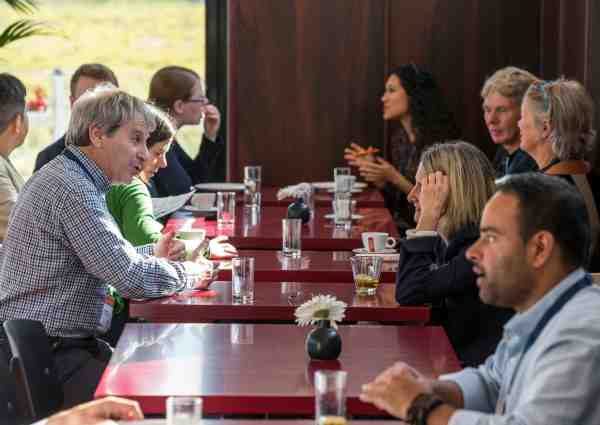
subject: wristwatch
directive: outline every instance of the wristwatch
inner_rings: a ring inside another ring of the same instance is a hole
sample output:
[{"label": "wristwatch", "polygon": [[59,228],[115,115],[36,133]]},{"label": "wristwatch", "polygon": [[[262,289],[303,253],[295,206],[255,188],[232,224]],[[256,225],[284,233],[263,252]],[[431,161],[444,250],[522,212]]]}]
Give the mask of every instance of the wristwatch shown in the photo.
[{"label": "wristwatch", "polygon": [[426,393],[421,393],[413,400],[408,410],[406,421],[412,425],[427,425],[427,419],[430,413],[440,405],[444,404],[443,400],[434,394]]}]

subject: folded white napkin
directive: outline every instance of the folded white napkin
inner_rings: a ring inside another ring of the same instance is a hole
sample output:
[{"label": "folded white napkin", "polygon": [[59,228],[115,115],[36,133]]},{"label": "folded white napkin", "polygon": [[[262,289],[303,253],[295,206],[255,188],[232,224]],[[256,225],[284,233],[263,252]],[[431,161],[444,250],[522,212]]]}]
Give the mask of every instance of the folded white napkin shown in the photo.
[{"label": "folded white napkin", "polygon": [[277,199],[280,200],[291,197],[293,198],[297,198],[301,197],[305,194],[311,192],[312,188],[310,183],[301,183],[296,185],[288,186],[281,188],[277,193]]}]

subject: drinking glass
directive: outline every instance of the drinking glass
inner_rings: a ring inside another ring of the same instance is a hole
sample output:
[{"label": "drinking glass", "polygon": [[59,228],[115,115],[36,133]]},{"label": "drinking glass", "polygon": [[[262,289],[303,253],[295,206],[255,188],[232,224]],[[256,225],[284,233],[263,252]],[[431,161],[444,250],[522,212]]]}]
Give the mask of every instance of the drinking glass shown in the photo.
[{"label": "drinking glass", "polygon": [[251,257],[237,257],[232,259],[232,292],[233,300],[244,304],[253,302],[254,298],[254,280],[255,260]]},{"label": "drinking glass", "polygon": [[167,398],[166,407],[167,425],[196,425],[201,421],[202,415],[202,399],[197,397],[172,396]]},{"label": "drinking glass", "polygon": [[248,205],[258,207],[260,206],[261,198],[261,184],[262,166],[245,166],[244,169],[245,201],[245,205]]},{"label": "drinking glass", "polygon": [[236,196],[235,192],[217,192],[217,222],[219,226],[230,225],[234,224],[235,220],[235,206]]},{"label": "drinking glass", "polygon": [[315,372],[314,380],[315,398],[315,420],[317,425],[346,425],[346,400],[347,372],[343,371],[319,370]]},{"label": "drinking glass", "polygon": [[351,193],[353,187],[356,180],[356,176],[348,175],[337,175],[335,182],[335,193]]},{"label": "drinking glass", "polygon": [[383,261],[382,257],[376,256],[355,256],[350,259],[352,267],[354,283],[357,294],[364,295],[373,295],[376,293],[379,282]]},{"label": "drinking glass", "polygon": [[346,227],[351,225],[352,215],[352,201],[350,193],[336,192],[334,196],[332,203],[334,214],[334,220],[336,227]]},{"label": "drinking glass", "polygon": [[282,252],[284,256],[301,257],[301,229],[302,223],[301,219],[290,219],[286,218],[282,220]]}]

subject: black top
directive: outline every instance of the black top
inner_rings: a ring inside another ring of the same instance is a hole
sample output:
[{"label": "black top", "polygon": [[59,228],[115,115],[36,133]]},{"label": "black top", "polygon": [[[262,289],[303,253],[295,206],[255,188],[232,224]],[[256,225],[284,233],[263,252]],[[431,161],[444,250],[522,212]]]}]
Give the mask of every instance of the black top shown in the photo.
[{"label": "black top", "polygon": [[65,136],[62,136],[61,138],[49,145],[41,151],[37,155],[34,168],[34,172],[38,171],[40,168],[60,154],[62,153],[65,148]]},{"label": "black top", "polygon": [[526,152],[519,148],[509,155],[504,147],[499,146],[493,161],[494,167],[496,171],[496,177],[499,178],[505,175],[516,174],[537,171],[538,167],[534,159]]},{"label": "black top", "polygon": [[175,140],[172,145],[166,156],[167,162],[167,167],[159,170],[152,179],[157,195],[161,197],[183,194],[190,191],[191,186],[200,183],[220,181],[225,181],[225,169],[219,169],[220,159],[224,154],[224,144],[219,137],[214,142],[203,136],[203,138],[200,149],[196,157],[192,159]]},{"label": "black top", "polygon": [[441,237],[422,237],[400,240],[400,261],[396,285],[396,299],[398,303],[418,305],[432,302],[435,311],[461,361],[467,366],[475,366],[480,364],[493,352],[502,336],[504,323],[512,316],[513,311],[484,304],[480,299],[472,263],[465,258],[465,251],[479,238],[479,232],[476,226],[470,226],[460,230],[447,245]]}]

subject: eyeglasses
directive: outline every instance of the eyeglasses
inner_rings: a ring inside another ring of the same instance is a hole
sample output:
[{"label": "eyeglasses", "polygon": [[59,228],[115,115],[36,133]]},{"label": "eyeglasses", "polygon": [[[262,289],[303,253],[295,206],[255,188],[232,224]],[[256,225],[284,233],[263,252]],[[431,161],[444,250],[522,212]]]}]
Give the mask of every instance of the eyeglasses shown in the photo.
[{"label": "eyeglasses", "polygon": [[185,100],[185,102],[192,103],[198,103],[202,106],[206,106],[210,104],[211,103],[209,99],[206,97],[201,97],[196,99],[192,98]]}]

